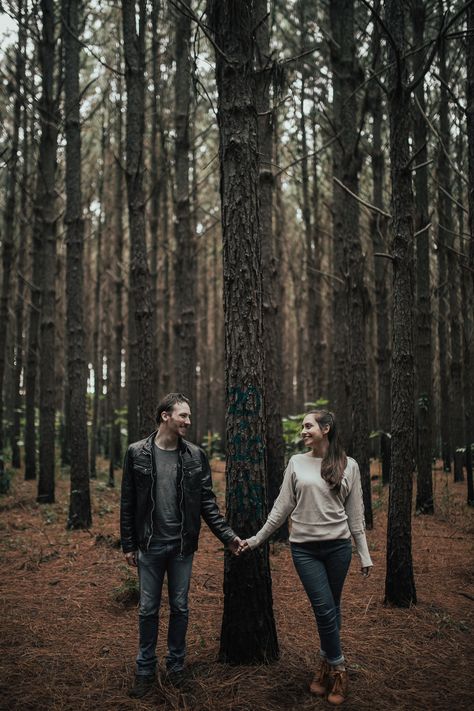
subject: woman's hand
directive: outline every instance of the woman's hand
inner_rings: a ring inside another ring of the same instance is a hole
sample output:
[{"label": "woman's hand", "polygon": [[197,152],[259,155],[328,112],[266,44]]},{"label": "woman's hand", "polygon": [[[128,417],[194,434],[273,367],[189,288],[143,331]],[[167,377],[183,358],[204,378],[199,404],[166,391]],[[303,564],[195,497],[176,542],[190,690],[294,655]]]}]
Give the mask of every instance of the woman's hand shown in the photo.
[{"label": "woman's hand", "polygon": [[241,542],[240,551],[241,553],[251,550],[246,539]]},{"label": "woman's hand", "polygon": [[370,574],[371,570],[373,566],[367,566],[361,568],[361,573],[364,577],[368,577]]}]

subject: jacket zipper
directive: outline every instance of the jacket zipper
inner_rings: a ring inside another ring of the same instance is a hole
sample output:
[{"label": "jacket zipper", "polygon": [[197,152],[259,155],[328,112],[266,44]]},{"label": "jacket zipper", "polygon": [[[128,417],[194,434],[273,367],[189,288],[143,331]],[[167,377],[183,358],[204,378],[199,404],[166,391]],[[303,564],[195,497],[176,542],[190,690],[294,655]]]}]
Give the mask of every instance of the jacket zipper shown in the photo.
[{"label": "jacket zipper", "polygon": [[180,481],[181,495],[180,501],[181,519],[180,540],[181,538],[180,555],[183,556],[184,542],[184,538],[183,534],[184,528],[184,508],[183,504],[184,500],[184,490],[183,481],[184,475],[182,459],[182,454],[180,451],[179,456],[179,460],[181,477]]},{"label": "jacket zipper", "polygon": [[155,508],[155,500],[154,496],[155,488],[154,460],[153,455],[153,451],[151,454],[151,474],[152,472],[151,481],[151,492],[152,506],[150,516],[150,535],[148,539],[147,550],[148,550],[150,545],[151,539],[153,535],[153,515]]}]

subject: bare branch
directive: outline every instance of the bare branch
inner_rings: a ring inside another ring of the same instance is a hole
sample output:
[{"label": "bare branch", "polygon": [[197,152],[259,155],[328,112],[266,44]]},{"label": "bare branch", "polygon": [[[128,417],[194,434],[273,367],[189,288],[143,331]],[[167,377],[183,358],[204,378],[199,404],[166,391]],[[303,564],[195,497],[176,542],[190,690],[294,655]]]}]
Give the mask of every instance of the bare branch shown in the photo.
[{"label": "bare branch", "polygon": [[468,179],[465,177],[453,162],[448,151],[447,150],[437,129],[432,123],[425,112],[423,110],[416,95],[414,95],[414,100],[417,106],[423,117],[433,133],[437,138],[442,149],[449,163],[453,170],[463,182],[467,185],[469,185]]},{"label": "bare branch", "polygon": [[169,0],[170,4],[179,12],[184,14],[198,25],[212,45],[217,53],[219,53],[228,64],[232,64],[231,60],[217,44],[208,28],[189,6],[184,0]]},{"label": "bare branch", "polygon": [[359,196],[354,193],[337,178],[338,177],[333,176],[333,180],[344,190],[355,199],[365,207],[391,220],[392,215],[373,205]]},{"label": "bare branch", "polygon": [[374,253],[374,257],[383,258],[393,261],[394,261],[394,257],[391,255],[387,253],[382,253],[376,252],[378,253]]}]

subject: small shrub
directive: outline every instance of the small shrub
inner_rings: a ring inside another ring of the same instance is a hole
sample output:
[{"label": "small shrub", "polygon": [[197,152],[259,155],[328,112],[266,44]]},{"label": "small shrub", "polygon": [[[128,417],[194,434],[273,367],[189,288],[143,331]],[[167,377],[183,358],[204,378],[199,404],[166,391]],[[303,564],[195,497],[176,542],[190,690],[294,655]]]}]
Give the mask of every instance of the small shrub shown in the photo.
[{"label": "small shrub", "polygon": [[137,575],[131,572],[131,571],[128,567],[122,566],[123,578],[122,583],[113,590],[113,599],[122,605],[126,608],[135,607],[139,601],[139,587]]}]

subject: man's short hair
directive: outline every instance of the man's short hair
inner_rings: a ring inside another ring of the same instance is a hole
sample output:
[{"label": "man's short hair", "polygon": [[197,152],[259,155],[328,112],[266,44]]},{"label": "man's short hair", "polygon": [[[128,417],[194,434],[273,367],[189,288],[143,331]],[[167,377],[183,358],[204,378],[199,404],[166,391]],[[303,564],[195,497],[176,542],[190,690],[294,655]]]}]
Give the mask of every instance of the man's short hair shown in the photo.
[{"label": "man's short hair", "polygon": [[190,406],[190,400],[186,396],[181,393],[169,393],[161,399],[157,407],[155,418],[158,425],[161,423],[161,413],[166,412],[171,413],[175,405],[179,403],[186,403]]}]

